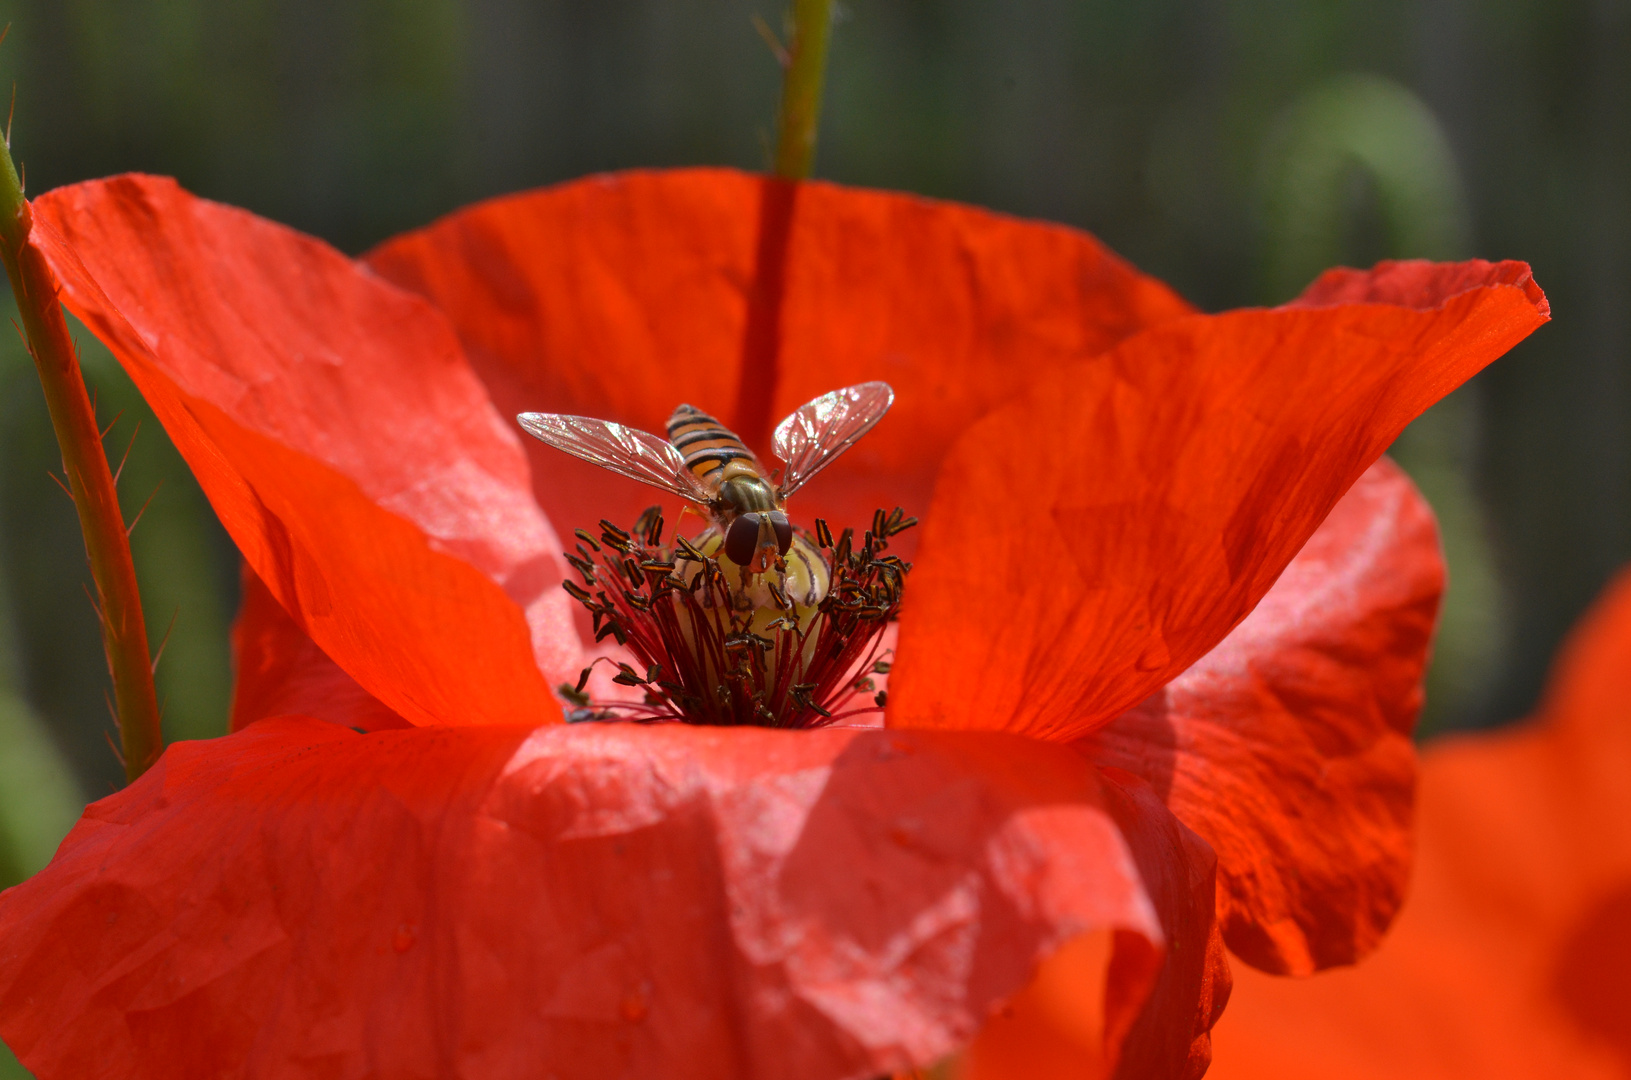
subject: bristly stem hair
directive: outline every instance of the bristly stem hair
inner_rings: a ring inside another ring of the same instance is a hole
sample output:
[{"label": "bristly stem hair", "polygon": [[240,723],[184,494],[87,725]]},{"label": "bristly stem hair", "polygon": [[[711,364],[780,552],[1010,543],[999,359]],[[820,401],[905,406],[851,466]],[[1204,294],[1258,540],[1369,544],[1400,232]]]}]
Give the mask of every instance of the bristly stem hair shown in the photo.
[{"label": "bristly stem hair", "polygon": [[779,114],[774,174],[785,179],[798,180],[807,178],[812,170],[833,11],[833,0],[793,0],[791,15],[791,34],[785,49],[784,78]]},{"label": "bristly stem hair", "polygon": [[0,155],[0,252],[19,310],[30,352],[35,362],[62,457],[68,488],[77,509],[94,584],[121,739],[123,761],[129,781],[138,777],[156,760],[162,749],[162,735],[147,636],[127,533],[99,427],[61,307],[58,281],[31,238],[32,216],[7,145]]}]

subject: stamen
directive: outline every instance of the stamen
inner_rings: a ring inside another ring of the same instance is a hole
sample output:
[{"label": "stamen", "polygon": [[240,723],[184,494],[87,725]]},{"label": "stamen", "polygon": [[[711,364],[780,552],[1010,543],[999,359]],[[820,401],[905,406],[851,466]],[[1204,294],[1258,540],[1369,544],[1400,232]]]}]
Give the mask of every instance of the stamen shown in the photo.
[{"label": "stamen", "polygon": [[603,519],[599,542],[580,528],[576,555],[566,555],[585,583],[563,582],[563,588],[591,614],[596,642],[610,637],[629,649],[633,662],[607,660],[618,669],[611,682],[644,692],[644,701],[592,702],[584,690],[593,666],[584,670],[576,687],[560,686],[572,720],[676,721],[701,724],[810,727],[881,709],[886,698],[869,676],[890,670],[881,647],[883,630],[897,616],[910,564],[884,552],[891,537],[917,523],[900,509],[876,512],[856,551],[853,530],[846,529],[835,543],[827,522],[817,519],[813,538],[795,529],[793,549],[764,573],[754,574],[724,556],[722,532],[714,526],[693,540],[676,534],[670,547],[662,545],[663,521],[659,507],[651,507],[627,531]]}]

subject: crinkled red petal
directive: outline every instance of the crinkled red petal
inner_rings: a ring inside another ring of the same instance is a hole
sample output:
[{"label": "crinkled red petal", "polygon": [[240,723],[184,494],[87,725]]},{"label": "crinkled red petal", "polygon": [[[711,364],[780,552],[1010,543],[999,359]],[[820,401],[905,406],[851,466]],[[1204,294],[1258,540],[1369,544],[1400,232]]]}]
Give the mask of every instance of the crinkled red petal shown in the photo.
[{"label": "crinkled red petal", "polygon": [[1218,1030],[1215,1077],[1257,1080],[1475,1077],[1492,1080],[1568,1077],[1572,1080],[1620,1080],[1631,1072],[1631,999],[1625,977],[1631,966],[1631,575],[1623,575],[1569,639],[1535,721],[1515,731],[1452,737],[1432,745],[1423,755],[1416,869],[1399,921],[1374,956],[1357,967],[1294,982],[1243,971],[1235,1000]]},{"label": "crinkled red petal", "polygon": [[[1129,1080],[1199,1080],[1211,1059],[1209,1033],[1229,996],[1230,970],[1214,917],[1214,856],[1206,842],[1178,821],[1142,779],[1111,768],[1105,774],[1109,808],[1132,851],[1169,943],[1161,973],[1141,1013],[1100,1018],[1106,987],[1114,987],[1118,972],[1113,957],[1107,965],[1088,962],[1070,946],[1050,958],[1025,992],[987,1025],[970,1049],[961,1076],[966,1080],[1073,1080],[1114,1075]],[[1122,1044],[1120,1063],[1107,1060],[1102,1049],[1105,1041]]]},{"label": "crinkled red petal", "polygon": [[1116,1075],[1124,1080],[1200,1080],[1211,1059],[1210,1033],[1230,995],[1231,973],[1215,917],[1216,858],[1208,844],[1169,812],[1154,791],[1137,776],[1109,768],[1104,772],[1113,815],[1133,851],[1141,877],[1156,904],[1170,945],[1163,968],[1150,998],[1127,1037]]},{"label": "crinkled red petal", "polygon": [[[660,432],[672,408],[683,400],[714,413],[768,455],[768,428],[799,405],[831,388],[883,378],[898,391],[893,414],[793,501],[794,517],[864,528],[876,506],[925,510],[939,460],[968,422],[1024,391],[1032,379],[1102,351],[1134,332],[1192,311],[1164,284],[1140,274],[1083,232],[912,196],[806,183],[794,189],[764,177],[716,168],[606,175],[478,204],[372,251],[366,261],[387,278],[428,297],[448,315],[494,399],[507,413],[531,410],[586,414]],[[532,451],[538,498],[557,523],[585,515],[626,521],[654,498],[650,491],[571,461],[539,444]]]},{"label": "crinkled red petal", "polygon": [[301,629],[366,690],[413,723],[538,722],[559,714],[537,665],[565,676],[582,653],[564,598],[557,540],[530,497],[526,460],[468,368],[446,323],[423,301],[389,286],[318,242],[243,212],[192,197],[167,180],[128,176],[53,191],[35,202],[35,237],[63,283],[65,302],[118,356],[184,456],[247,560]]},{"label": "crinkled red petal", "polygon": [[1524,262],[1508,261],[1493,264],[1480,260],[1457,263],[1438,263],[1421,260],[1388,261],[1380,262],[1368,272],[1342,266],[1324,271],[1288,308],[1306,308],[1371,303],[1421,308],[1434,306],[1444,298],[1471,289],[1500,284],[1520,289],[1539,313],[1550,316],[1549,303]]},{"label": "crinkled red petal", "polygon": [[873,1075],[931,1062],[970,1039],[988,1011],[1023,985],[1035,963],[1068,939],[1097,930],[1117,936],[1111,1016],[1129,1017],[1150,990],[1162,934],[1117,820],[1116,795],[1073,750],[999,734],[830,729],[812,732],[595,724],[539,728],[419,728],[363,734],[311,719],[272,719],[220,740],[177,744],[135,785],[92,806],[48,869],[0,897],[0,1034],[40,1076],[248,1076],[561,1078],[618,1076],[832,1078]]},{"label": "crinkled red petal", "polygon": [[1243,311],[1178,319],[1141,333],[1097,359],[1031,379],[1027,395],[968,428],[942,468],[903,617],[888,720],[899,727],[979,726],[1056,739],[1077,738],[1101,726],[1190,667],[1251,611],[1340,498],[1411,419],[1535,329],[1548,316],[1526,269],[1513,264],[1469,264],[1482,269],[1427,275],[1430,284],[1456,291],[1416,293],[1410,305],[1372,302]]},{"label": "crinkled red petal", "polygon": [[1230,948],[1246,962],[1269,971],[1300,973],[1354,961],[1374,948],[1402,902],[1410,868],[1415,756],[1410,734],[1422,701],[1422,678],[1445,576],[1432,512],[1403,471],[1383,458],[1348,492],[1250,616],[1217,648],[1155,695],[1083,742],[1088,755],[1145,776],[1182,821],[1208,839],[1219,856],[1219,919]]}]

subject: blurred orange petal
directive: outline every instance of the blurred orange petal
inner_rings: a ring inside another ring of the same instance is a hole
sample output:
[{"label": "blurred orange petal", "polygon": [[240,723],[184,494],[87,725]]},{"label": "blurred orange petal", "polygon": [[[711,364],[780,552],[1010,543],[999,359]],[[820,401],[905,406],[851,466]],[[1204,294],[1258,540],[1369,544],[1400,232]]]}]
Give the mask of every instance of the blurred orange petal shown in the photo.
[{"label": "blurred orange petal", "polygon": [[1514,731],[1446,738],[1422,755],[1416,874],[1396,926],[1376,953],[1356,967],[1303,980],[1283,980],[1241,971],[1231,1009],[1216,1030],[1217,1078],[1352,1080],[1363,1078],[1623,1078],[1631,1075],[1631,747],[1631,574],[1623,573],[1566,643],[1536,718]]}]

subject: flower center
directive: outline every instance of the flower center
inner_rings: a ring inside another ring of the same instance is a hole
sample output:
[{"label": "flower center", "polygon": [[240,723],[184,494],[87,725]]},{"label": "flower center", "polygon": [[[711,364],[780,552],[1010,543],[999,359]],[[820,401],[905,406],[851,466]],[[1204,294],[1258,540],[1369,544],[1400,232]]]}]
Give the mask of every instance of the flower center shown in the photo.
[{"label": "flower center", "polygon": [[817,519],[813,536],[795,528],[787,553],[760,573],[729,558],[726,534],[715,524],[691,540],[677,535],[672,546],[662,545],[663,517],[654,505],[626,531],[603,519],[599,539],[579,528],[576,551],[565,555],[583,580],[565,582],[564,589],[591,613],[597,643],[609,636],[629,651],[641,667],[617,660],[613,682],[645,692],[640,702],[595,702],[584,692],[594,665],[584,669],[576,686],[562,685],[558,691],[574,706],[567,718],[571,721],[616,719],[805,728],[884,708],[885,698],[870,676],[889,671],[881,644],[886,625],[897,618],[909,564],[886,551],[889,540],[917,523],[900,509],[877,512],[858,546],[848,528],[835,541],[825,521]]}]

